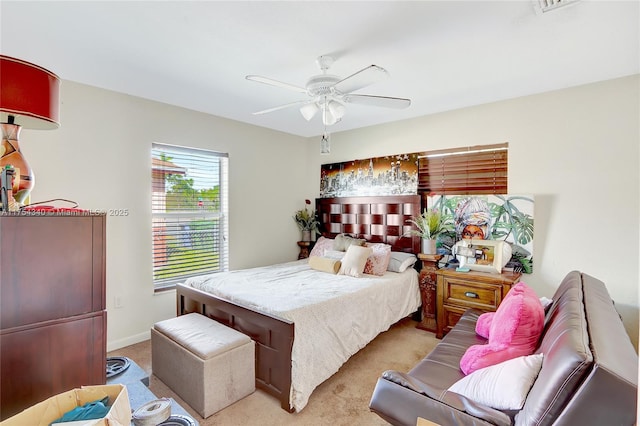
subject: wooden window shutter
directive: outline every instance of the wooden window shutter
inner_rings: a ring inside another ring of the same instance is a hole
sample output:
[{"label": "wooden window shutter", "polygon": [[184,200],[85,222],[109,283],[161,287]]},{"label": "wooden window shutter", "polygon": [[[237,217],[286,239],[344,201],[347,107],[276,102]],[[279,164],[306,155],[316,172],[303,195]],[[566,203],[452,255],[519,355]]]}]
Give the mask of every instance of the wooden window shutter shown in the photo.
[{"label": "wooden window shutter", "polygon": [[508,181],[508,143],[483,146],[476,146],[459,149],[433,151],[421,153],[419,159],[419,175],[418,192],[422,194],[434,193],[439,195],[452,194],[472,195],[477,194],[506,194]]}]

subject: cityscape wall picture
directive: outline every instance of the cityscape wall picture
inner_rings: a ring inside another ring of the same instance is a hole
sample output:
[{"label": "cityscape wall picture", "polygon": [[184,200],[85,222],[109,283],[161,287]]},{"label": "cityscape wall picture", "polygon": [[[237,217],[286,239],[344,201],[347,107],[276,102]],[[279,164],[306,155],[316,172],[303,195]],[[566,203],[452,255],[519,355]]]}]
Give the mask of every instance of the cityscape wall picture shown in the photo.
[{"label": "cityscape wall picture", "polygon": [[417,195],[418,181],[418,153],[413,153],[357,160],[339,163],[325,164],[321,166],[320,198],[355,196],[406,195]]}]

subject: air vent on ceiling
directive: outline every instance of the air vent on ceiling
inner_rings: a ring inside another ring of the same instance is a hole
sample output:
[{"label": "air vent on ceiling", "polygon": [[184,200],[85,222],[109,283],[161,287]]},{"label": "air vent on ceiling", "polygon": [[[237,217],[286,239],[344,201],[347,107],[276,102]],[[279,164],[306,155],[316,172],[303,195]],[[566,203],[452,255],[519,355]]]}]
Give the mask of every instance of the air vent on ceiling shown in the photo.
[{"label": "air vent on ceiling", "polygon": [[533,0],[536,4],[536,8],[539,12],[544,13],[557,9],[561,7],[577,3],[577,2],[581,0]]}]

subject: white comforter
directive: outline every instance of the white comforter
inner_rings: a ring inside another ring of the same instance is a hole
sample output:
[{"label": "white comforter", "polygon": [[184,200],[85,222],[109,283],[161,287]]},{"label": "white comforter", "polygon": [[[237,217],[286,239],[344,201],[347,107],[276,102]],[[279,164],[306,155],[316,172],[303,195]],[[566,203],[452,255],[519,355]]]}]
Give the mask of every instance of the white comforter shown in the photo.
[{"label": "white comforter", "polygon": [[305,407],[313,390],[337,371],[350,357],[394,323],[416,310],[420,305],[417,272],[411,268],[402,273],[386,272],[384,276],[363,275],[362,279],[316,271],[309,267],[307,259],[270,266],[215,274],[191,278],[185,284],[235,302],[258,311],[295,322],[295,334],[292,352],[292,384],[290,392],[290,404],[298,413]]}]

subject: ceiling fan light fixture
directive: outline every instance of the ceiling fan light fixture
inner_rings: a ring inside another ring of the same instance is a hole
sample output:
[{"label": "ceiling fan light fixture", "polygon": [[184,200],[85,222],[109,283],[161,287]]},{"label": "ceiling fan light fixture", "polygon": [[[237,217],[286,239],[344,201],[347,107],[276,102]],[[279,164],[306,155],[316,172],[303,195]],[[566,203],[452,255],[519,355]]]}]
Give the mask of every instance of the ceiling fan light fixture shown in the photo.
[{"label": "ceiling fan light fixture", "polygon": [[315,115],[318,111],[319,109],[318,105],[314,102],[303,105],[300,109],[300,111],[303,117],[308,121],[310,121]]},{"label": "ceiling fan light fixture", "polygon": [[323,124],[326,126],[332,125],[337,123],[338,119],[332,113],[328,107],[327,104],[323,104],[322,110],[323,114],[322,116]]},{"label": "ceiling fan light fixture", "polygon": [[341,103],[335,100],[331,100],[328,104],[328,108],[331,113],[336,119],[338,121],[342,119],[346,112],[346,110],[345,106]]},{"label": "ceiling fan light fixture", "polygon": [[[388,72],[383,68],[376,65],[370,65],[344,78],[330,74],[326,71],[331,67],[334,58],[330,56],[320,56],[316,61],[323,74],[311,76],[308,80],[304,88],[269,78],[256,75],[248,75],[245,79],[306,94],[310,99],[297,101],[252,113],[261,114],[280,110],[294,106],[299,106],[300,113],[309,122],[321,111],[323,124],[327,126],[335,124],[340,121],[346,113],[346,104],[354,103],[400,109],[408,107],[412,103],[409,99],[372,95],[354,94],[351,93],[376,82],[383,78],[388,76]],[[578,0],[535,0],[539,1],[580,1]]]}]

